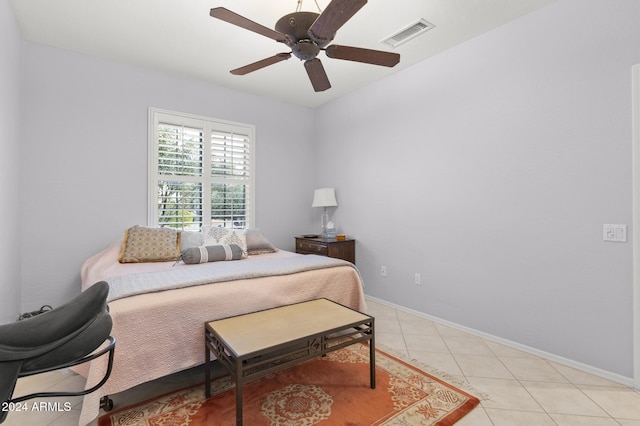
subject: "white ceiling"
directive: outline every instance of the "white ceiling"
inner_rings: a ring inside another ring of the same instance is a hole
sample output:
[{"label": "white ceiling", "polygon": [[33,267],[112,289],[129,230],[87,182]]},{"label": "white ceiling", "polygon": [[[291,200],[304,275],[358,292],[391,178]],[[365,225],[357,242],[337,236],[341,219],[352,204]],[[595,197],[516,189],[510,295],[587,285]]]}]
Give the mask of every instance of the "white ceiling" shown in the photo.
[{"label": "white ceiling", "polygon": [[[209,9],[222,6],[272,29],[279,17],[296,10],[297,0],[69,0],[10,0],[25,39],[119,62],[137,65],[210,82],[235,89],[305,106],[314,107],[400,70],[548,4],[555,0],[372,0],[338,31],[333,43],[379,50],[395,51],[401,55],[400,64],[390,68],[328,58],[322,53],[318,56],[322,61],[332,86],[328,91],[314,93],[302,63],[295,57],[244,76],[233,76],[228,71],[290,49],[283,44],[209,16]],[[379,41],[413,23],[421,17],[435,25],[433,29],[393,50]],[[330,0],[304,0],[302,9],[317,12],[316,2],[323,10]]]}]

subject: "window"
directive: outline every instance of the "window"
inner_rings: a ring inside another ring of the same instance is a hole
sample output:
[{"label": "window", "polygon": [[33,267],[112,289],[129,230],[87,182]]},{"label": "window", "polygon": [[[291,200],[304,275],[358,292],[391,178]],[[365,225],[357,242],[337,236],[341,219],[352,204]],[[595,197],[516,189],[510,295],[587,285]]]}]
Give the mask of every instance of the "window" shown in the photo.
[{"label": "window", "polygon": [[202,225],[215,225],[228,228],[244,228],[253,226],[254,196],[254,126],[229,122],[209,118],[150,108],[149,115],[149,226],[166,227],[183,230],[199,230]]}]

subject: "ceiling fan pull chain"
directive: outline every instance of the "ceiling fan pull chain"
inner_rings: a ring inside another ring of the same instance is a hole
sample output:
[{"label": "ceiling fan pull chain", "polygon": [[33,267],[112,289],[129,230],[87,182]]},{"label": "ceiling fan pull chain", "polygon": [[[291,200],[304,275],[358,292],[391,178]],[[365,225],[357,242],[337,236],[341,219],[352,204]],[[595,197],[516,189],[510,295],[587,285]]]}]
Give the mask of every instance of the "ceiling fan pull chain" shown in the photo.
[{"label": "ceiling fan pull chain", "polygon": [[[296,12],[300,12],[302,8],[302,6],[303,0],[298,0],[296,10]],[[317,0],[314,0],[314,2],[319,12],[322,13],[322,11],[319,5]]]}]

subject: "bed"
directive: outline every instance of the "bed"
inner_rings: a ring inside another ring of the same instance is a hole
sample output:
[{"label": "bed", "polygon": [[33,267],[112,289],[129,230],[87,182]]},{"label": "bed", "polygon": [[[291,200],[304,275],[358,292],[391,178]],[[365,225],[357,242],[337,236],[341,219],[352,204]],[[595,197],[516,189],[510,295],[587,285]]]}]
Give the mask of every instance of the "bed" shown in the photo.
[{"label": "bed", "polygon": [[[167,375],[202,364],[204,360],[203,332],[205,322],[217,319],[323,297],[365,313],[366,307],[361,278],[355,266],[345,261],[313,255],[302,255],[283,250],[259,250],[241,259],[230,262],[209,262],[198,264],[186,264],[181,261],[119,263],[126,240],[126,233],[125,240],[117,241],[85,262],[81,272],[83,290],[100,281],[107,280],[116,296],[108,302],[113,323],[112,335],[117,339],[113,370],[107,383],[97,391],[85,396],[80,419],[80,425],[87,424],[98,415],[100,398]],[[75,370],[87,378],[86,388],[98,381],[106,371],[107,359],[97,359]],[[143,282],[142,288],[118,292],[115,287],[123,282],[127,285],[131,282]],[[157,289],[144,289],[144,283],[168,280],[169,286]],[[177,284],[173,277],[184,274],[192,276],[187,284]]]}]

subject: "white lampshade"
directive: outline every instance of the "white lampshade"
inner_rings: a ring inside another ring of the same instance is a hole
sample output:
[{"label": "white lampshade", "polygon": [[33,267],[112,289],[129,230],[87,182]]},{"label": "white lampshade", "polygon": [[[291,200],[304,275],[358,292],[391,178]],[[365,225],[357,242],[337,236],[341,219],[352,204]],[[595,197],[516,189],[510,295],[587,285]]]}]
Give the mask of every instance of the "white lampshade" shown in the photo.
[{"label": "white lampshade", "polygon": [[336,200],[334,188],[324,188],[320,189],[316,189],[314,192],[314,196],[312,204],[312,207],[330,207],[338,205]]}]

